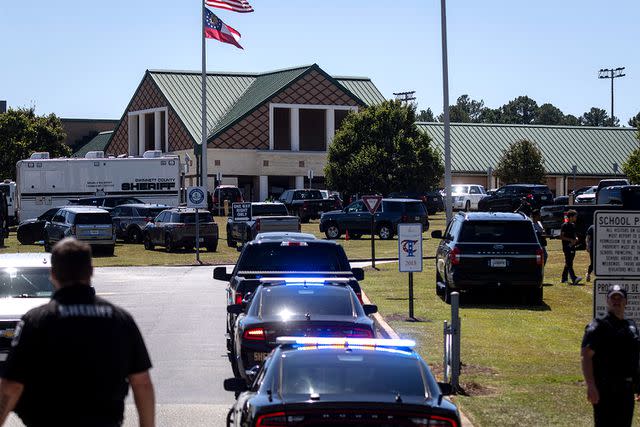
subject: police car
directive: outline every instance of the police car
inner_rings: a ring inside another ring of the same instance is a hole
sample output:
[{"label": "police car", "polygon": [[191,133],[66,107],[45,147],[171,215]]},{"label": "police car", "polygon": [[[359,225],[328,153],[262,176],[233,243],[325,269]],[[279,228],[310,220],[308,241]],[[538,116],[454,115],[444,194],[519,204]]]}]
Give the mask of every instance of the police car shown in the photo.
[{"label": "police car", "polygon": [[424,361],[414,350],[415,342],[407,340],[344,338],[281,337],[276,342],[280,345],[270,354],[250,387],[240,378],[226,379],[224,385],[226,390],[239,393],[237,400],[227,415],[227,426],[338,426],[361,427],[374,425],[380,427],[457,427],[461,425],[457,407],[443,396],[451,391],[447,384],[438,384]]},{"label": "police car", "polygon": [[249,380],[248,370],[260,365],[276,345],[276,341],[279,336],[365,337],[373,338],[375,334],[374,321],[367,316],[377,312],[377,305],[361,305],[347,278],[262,278],[258,287],[248,302],[230,305],[226,308],[229,313],[238,315],[234,329],[233,346],[230,357],[234,374]]},{"label": "police car", "polygon": [[50,253],[17,253],[15,254],[0,254],[0,362],[4,362],[7,357],[15,331],[16,326],[24,314],[33,308],[48,303],[54,290],[49,278],[50,274]]}]

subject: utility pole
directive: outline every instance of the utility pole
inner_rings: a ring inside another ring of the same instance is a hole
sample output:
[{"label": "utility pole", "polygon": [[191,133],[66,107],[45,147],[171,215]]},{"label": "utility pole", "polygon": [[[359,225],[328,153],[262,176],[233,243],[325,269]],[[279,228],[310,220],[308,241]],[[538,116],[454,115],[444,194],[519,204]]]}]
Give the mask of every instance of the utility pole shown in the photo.
[{"label": "utility pole", "polygon": [[404,92],[393,93],[396,97],[396,99],[401,101],[407,103],[416,99],[415,95],[414,97],[415,91],[408,91]]},{"label": "utility pole", "polygon": [[624,77],[626,75],[622,72],[626,67],[619,67],[614,69],[600,69],[598,73],[598,79],[611,79],[611,126],[613,127],[615,122],[614,109],[614,78]]}]

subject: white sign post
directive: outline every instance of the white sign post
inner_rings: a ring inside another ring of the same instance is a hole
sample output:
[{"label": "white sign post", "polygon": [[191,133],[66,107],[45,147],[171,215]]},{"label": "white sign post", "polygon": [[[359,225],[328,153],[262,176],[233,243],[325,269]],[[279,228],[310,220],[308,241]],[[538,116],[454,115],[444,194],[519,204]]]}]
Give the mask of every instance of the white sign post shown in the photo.
[{"label": "white sign post", "polygon": [[593,309],[594,317],[601,317],[607,314],[606,295],[610,287],[614,285],[619,285],[628,291],[627,304],[624,317],[640,322],[640,211],[604,211],[594,212],[594,246],[593,259],[594,272],[597,277],[594,283],[594,300]]},{"label": "white sign post", "polygon": [[207,209],[207,193],[206,186],[193,186],[187,188],[187,208],[195,208],[195,218],[196,236],[195,240],[196,246],[196,258],[197,262],[201,263],[200,258],[200,253],[199,224],[199,214],[198,210],[202,208]]},{"label": "white sign post", "polygon": [[421,272],[423,269],[422,232],[422,224],[417,223],[413,224],[398,224],[398,246],[399,272],[409,272],[409,318],[414,320],[413,272]]}]

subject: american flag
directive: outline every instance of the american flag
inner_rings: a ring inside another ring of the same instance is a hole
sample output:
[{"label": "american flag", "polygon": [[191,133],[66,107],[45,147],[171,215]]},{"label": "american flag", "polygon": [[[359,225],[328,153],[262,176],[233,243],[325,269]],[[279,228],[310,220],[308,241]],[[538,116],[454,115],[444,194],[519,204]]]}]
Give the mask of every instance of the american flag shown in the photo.
[{"label": "american flag", "polygon": [[247,0],[204,0],[206,5],[209,6],[228,10],[243,13],[249,12],[253,12],[254,10]]}]

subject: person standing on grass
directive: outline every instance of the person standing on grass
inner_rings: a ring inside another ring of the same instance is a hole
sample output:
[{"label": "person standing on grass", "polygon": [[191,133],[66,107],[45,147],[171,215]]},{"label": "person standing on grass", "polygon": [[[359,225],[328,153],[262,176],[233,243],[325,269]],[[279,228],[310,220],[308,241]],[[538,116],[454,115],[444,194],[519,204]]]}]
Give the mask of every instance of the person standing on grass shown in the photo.
[{"label": "person standing on grass", "polygon": [[567,221],[562,225],[560,237],[562,242],[562,246],[565,260],[565,265],[562,274],[562,283],[567,283],[568,277],[569,275],[571,278],[571,284],[575,285],[579,283],[583,278],[576,276],[573,268],[573,264],[576,254],[576,247],[579,242],[576,232],[576,228],[575,224],[577,217],[577,213],[574,209],[567,212]]},{"label": "person standing on grass", "polygon": [[623,318],[628,297],[626,290],[617,284],[608,289],[606,303],[608,312],[604,318],[592,320],[586,327],[582,343],[581,356],[581,367],[587,387],[587,399],[593,406],[595,427],[630,427],[632,423],[634,404],[634,394],[639,378],[638,373],[640,358],[640,336],[635,321]]},{"label": "person standing on grass", "polygon": [[0,384],[0,426],[13,409],[27,427],[61,426],[70,427],[115,427],[123,425],[124,400],[131,386],[141,427],[154,427],[155,407],[154,391],[149,372],[151,364],[143,339],[131,315],[124,310],[95,295],[91,282],[93,271],[90,246],[71,238],[65,238],[56,244],[52,249],[50,278],[55,291],[50,302],[27,312],[17,326]]}]

